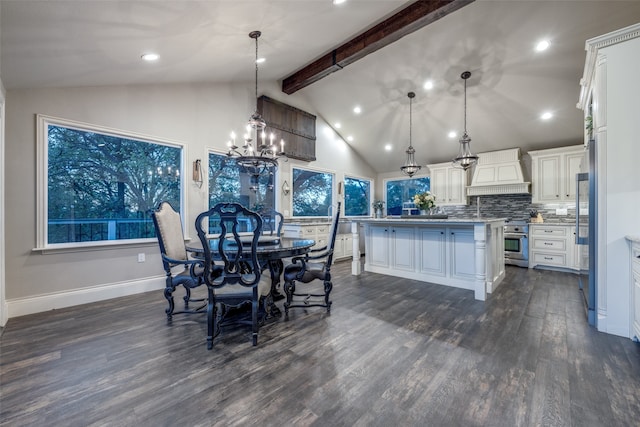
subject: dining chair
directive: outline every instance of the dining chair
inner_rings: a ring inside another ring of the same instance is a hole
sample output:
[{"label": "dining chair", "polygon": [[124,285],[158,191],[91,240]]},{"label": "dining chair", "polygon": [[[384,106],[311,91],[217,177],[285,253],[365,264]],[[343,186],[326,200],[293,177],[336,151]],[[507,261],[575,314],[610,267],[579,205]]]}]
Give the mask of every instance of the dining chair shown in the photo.
[{"label": "dining chair", "polygon": [[267,209],[259,212],[262,218],[263,222],[263,229],[262,234],[265,235],[281,237],[284,222],[284,218],[283,214],[279,212],[274,209]]},{"label": "dining chair", "polygon": [[[284,270],[284,289],[286,296],[284,307],[286,320],[290,308],[299,307],[325,307],[329,314],[331,306],[330,294],[333,286],[331,280],[331,269],[340,213],[341,202],[339,202],[332,221],[328,244],[322,248],[313,249],[305,255],[292,258],[292,263],[286,266]],[[321,293],[312,288],[310,292],[305,292],[297,289],[297,284],[308,284],[316,280],[323,281],[323,292]]]},{"label": "dining chair", "polygon": [[[208,289],[207,318],[208,329],[207,340],[207,348],[212,349],[214,336],[218,336],[222,322],[231,321],[251,324],[253,346],[257,345],[258,329],[264,318],[258,320],[259,308],[262,307],[262,313],[268,314],[270,305],[270,295],[271,283],[270,278],[261,274],[262,269],[257,256],[257,248],[262,229],[262,217],[257,213],[249,210],[237,203],[220,203],[197,216],[195,227],[203,248],[209,249],[204,251],[204,281]],[[239,312],[240,306],[251,304],[251,318],[248,322],[238,315],[236,319],[226,318],[229,312]],[[210,224],[215,224],[219,233],[212,237],[208,232]],[[249,233],[239,231],[248,224],[252,227]]]},{"label": "dining chair", "polygon": [[[203,283],[202,274],[203,269],[202,262],[188,257],[185,245],[182,223],[179,213],[175,211],[169,202],[163,200],[152,214],[153,221],[160,249],[161,256],[166,276],[164,295],[169,305],[166,310],[167,318],[171,320],[173,314],[188,313],[195,313],[201,311],[204,307],[204,303],[194,309],[189,308],[189,302],[203,302],[205,299],[191,299],[191,289],[198,287]],[[185,306],[184,310],[174,312],[175,306],[173,296],[176,287],[181,285],[185,288],[184,302]],[[183,266],[183,269],[176,272],[177,266]]]}]

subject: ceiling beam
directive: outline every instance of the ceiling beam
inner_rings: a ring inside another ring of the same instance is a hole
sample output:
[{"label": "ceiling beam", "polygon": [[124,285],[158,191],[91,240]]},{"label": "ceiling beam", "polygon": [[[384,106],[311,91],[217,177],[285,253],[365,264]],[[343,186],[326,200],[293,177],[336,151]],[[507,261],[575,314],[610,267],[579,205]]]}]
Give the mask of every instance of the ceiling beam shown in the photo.
[{"label": "ceiling beam", "polygon": [[339,46],[283,80],[282,91],[287,94],[291,94],[364,57],[431,23],[436,21],[476,0],[418,0],[387,19]]}]

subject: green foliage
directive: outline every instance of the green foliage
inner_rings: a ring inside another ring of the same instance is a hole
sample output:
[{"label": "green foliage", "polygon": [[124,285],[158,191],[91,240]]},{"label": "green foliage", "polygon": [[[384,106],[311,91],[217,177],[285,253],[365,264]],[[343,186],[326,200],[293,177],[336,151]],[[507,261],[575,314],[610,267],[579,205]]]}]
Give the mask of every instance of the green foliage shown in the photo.
[{"label": "green foliage", "polygon": [[329,208],[332,204],[333,175],[329,173],[323,173],[303,169],[293,168],[293,188],[292,192],[293,196],[293,216],[329,216]]},{"label": "green foliage", "polygon": [[345,195],[344,193],[345,207],[345,216],[366,216],[370,215],[369,207],[370,193],[370,181],[353,178],[345,177],[344,183]]}]

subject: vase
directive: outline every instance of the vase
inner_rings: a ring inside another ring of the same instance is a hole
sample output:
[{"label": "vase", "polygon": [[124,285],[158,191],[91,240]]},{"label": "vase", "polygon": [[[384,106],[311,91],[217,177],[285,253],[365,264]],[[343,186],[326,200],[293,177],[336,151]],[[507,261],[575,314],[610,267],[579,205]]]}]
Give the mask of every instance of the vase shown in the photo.
[{"label": "vase", "polygon": [[430,212],[426,209],[421,209],[420,211],[420,215],[428,215],[429,213]]},{"label": "vase", "polygon": [[375,217],[378,218],[382,218],[382,210],[380,209],[376,209],[375,212]]}]

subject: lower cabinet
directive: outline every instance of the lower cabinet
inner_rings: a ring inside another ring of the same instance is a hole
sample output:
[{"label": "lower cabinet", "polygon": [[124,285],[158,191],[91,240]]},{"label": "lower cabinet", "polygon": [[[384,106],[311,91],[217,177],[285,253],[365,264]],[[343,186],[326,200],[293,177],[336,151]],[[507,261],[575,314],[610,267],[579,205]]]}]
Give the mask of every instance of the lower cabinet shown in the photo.
[{"label": "lower cabinet", "polygon": [[584,254],[581,246],[575,244],[575,226],[567,224],[530,224],[529,249],[530,258],[529,263],[530,268],[537,267],[552,267],[579,270],[583,264]]},{"label": "lower cabinet", "polygon": [[419,229],[418,242],[420,246],[419,251],[420,255],[418,272],[423,273],[433,275],[442,276],[446,275],[446,227],[438,228]]},{"label": "lower cabinet", "polygon": [[475,277],[475,250],[474,233],[473,229],[453,228],[448,228],[450,244],[450,273],[452,278],[468,280],[473,280]]},{"label": "lower cabinet", "polygon": [[337,234],[334,249],[334,255],[333,257],[334,261],[341,259],[347,258],[351,258],[353,255],[353,234]]},{"label": "lower cabinet", "polygon": [[631,338],[637,341],[640,339],[640,240],[633,240],[631,243],[631,320]]},{"label": "lower cabinet", "polygon": [[414,248],[415,230],[411,227],[372,226],[370,233],[371,245],[370,264],[381,267],[410,271],[414,271]]}]

